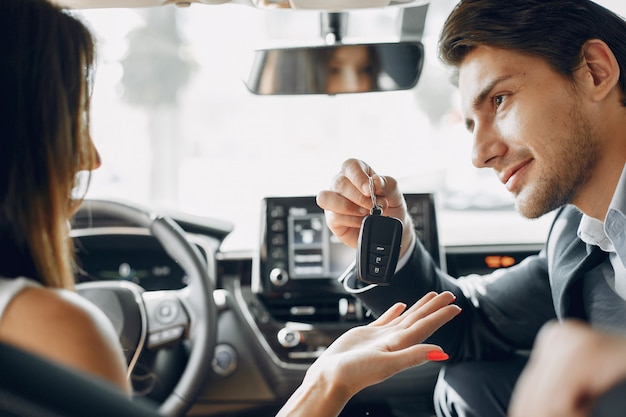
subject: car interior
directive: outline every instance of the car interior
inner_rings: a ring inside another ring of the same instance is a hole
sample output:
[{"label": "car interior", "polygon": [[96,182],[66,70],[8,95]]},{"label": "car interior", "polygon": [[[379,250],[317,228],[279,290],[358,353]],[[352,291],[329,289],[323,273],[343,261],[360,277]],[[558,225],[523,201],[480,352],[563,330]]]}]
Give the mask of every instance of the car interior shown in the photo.
[{"label": "car interior", "polygon": [[[118,331],[130,372],[135,399],[128,401],[98,381],[31,356],[9,346],[0,344],[0,412],[10,416],[273,416],[299,384],[311,363],[344,331],[375,319],[365,305],[343,287],[354,275],[355,250],[342,244],[328,229],[323,211],[316,203],[316,194],[330,185],[343,160],[354,157],[366,160],[380,173],[398,178],[419,238],[439,267],[453,276],[480,274],[512,265],[541,250],[552,217],[525,221],[515,211],[512,200],[492,173],[477,171],[470,163],[470,143],[459,116],[456,93],[447,70],[438,63],[435,50],[438,30],[456,1],[382,0],[57,0],[86,22],[97,36],[99,58],[93,97],[93,136],[104,164],[92,174],[84,203],[71,222],[78,266],[76,290],[103,310]],[[430,362],[401,373],[354,396],[341,416],[433,416],[433,389],[441,364]],[[603,4],[619,12],[622,0],[605,0]]]}]

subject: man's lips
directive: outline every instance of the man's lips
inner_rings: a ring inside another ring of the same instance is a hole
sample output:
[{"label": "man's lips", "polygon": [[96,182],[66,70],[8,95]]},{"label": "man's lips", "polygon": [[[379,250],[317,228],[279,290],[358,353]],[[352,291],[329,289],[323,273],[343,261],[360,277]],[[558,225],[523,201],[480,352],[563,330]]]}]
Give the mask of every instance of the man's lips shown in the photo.
[{"label": "man's lips", "polygon": [[517,180],[528,165],[533,160],[526,160],[505,170],[501,172],[499,176],[500,180],[506,187],[509,192],[513,192],[516,187]]}]

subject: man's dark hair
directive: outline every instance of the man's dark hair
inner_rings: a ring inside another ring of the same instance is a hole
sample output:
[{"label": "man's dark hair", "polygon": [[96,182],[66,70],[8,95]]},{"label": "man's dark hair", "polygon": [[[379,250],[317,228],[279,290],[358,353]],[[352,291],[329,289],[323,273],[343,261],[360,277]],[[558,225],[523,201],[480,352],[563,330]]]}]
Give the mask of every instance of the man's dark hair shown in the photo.
[{"label": "man's dark hair", "polygon": [[518,51],[545,59],[552,68],[563,75],[571,78],[580,64],[583,44],[591,39],[601,39],[612,49],[620,68],[619,84],[624,96],[623,104],[626,105],[626,21],[611,11],[589,0],[461,0],[446,20],[439,41],[439,57],[444,63],[458,68],[466,56],[476,47],[482,45]]}]

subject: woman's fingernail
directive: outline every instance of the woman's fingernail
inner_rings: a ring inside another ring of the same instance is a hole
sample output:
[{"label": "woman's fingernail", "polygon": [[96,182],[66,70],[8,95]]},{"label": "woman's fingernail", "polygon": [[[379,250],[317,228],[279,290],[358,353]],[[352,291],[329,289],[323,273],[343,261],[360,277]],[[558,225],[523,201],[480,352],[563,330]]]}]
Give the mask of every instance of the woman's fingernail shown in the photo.
[{"label": "woman's fingernail", "polygon": [[441,361],[448,360],[449,356],[444,352],[438,351],[429,351],[427,354],[427,360],[434,361]]}]

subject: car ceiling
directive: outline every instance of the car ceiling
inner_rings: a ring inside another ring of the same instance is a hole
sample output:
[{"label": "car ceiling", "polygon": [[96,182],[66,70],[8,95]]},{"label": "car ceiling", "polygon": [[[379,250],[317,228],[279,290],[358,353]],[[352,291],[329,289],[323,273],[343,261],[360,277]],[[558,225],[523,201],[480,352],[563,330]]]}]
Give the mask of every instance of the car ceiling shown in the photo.
[{"label": "car ceiling", "polygon": [[194,4],[212,5],[227,4],[237,4],[264,9],[286,9],[331,11],[346,11],[358,9],[403,6],[407,7],[421,5],[429,2],[424,0],[51,0],[55,3],[65,7],[76,9],[111,8],[136,8],[160,6],[173,4],[182,7],[188,7]]}]

